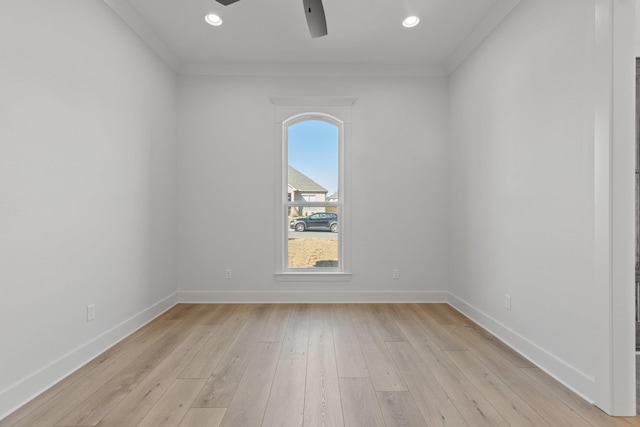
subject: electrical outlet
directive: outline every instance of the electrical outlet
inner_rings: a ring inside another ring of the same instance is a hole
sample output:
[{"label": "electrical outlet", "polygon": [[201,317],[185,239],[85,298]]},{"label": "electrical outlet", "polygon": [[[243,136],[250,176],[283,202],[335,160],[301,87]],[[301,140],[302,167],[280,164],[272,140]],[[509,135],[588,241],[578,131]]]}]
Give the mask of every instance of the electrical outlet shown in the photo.
[{"label": "electrical outlet", "polygon": [[392,272],[392,277],[395,281],[396,280],[400,278],[400,273],[399,269],[393,269]]},{"label": "electrical outlet", "polygon": [[91,321],[95,319],[96,315],[96,309],[95,304],[91,304],[87,306],[87,321]]},{"label": "electrical outlet", "polygon": [[511,296],[507,294],[505,294],[504,301],[504,305],[505,309],[510,310],[511,310]]},{"label": "electrical outlet", "polygon": [[232,277],[232,270],[230,269],[226,269],[225,272],[225,279],[231,279]]}]

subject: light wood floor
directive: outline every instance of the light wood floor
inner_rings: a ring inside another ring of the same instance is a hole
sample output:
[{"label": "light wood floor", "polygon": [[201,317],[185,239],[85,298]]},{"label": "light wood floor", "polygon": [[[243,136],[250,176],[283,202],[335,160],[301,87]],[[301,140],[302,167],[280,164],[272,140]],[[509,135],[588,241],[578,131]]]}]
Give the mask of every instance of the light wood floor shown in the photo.
[{"label": "light wood floor", "polygon": [[640,414],[640,356],[637,352],[636,357],[636,412]]},{"label": "light wood floor", "polygon": [[180,304],[91,362],[1,422],[0,426],[36,427],[41,426],[207,426],[309,426],[409,426],[536,426],[640,426],[639,418],[612,418],[590,405],[445,304],[279,305],[190,305]]}]

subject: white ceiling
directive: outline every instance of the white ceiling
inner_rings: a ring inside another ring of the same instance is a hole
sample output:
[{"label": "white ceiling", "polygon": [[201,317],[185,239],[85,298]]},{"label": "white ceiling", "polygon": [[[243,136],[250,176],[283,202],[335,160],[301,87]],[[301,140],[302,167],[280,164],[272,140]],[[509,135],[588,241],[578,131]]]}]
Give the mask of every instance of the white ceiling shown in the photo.
[{"label": "white ceiling", "polygon": [[[248,68],[273,70],[285,68],[330,73],[330,70],[377,70],[382,73],[397,73],[425,75],[447,74],[470,52],[516,7],[520,0],[323,0],[329,35],[312,40],[308,31],[301,0],[242,0],[226,7],[213,0],[103,0],[177,71],[191,73]],[[225,23],[219,27],[211,27],[203,20],[206,13],[217,13]],[[412,29],[402,27],[401,22],[407,15],[418,15],[421,20],[420,25]]]}]

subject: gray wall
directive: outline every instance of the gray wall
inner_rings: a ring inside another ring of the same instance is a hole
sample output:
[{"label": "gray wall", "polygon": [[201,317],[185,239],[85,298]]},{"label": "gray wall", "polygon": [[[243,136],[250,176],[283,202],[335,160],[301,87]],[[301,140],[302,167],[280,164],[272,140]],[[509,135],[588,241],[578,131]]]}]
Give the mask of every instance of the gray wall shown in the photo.
[{"label": "gray wall", "polygon": [[[175,175],[174,171],[176,75],[101,1],[6,0],[0,4],[0,96],[0,280],[2,292],[0,306],[0,417],[152,317],[152,307],[175,293]],[[86,305],[96,303],[97,317],[93,322],[86,322]]]},{"label": "gray wall", "polygon": [[[608,388],[606,377],[602,377],[603,354],[609,350],[607,283],[597,282],[595,273],[596,241],[596,147],[594,131],[597,80],[594,69],[597,58],[594,2],[581,0],[555,1],[522,2],[512,14],[450,77],[450,225],[451,263],[449,289],[453,304],[483,324],[535,362],[590,400],[604,404],[599,391]],[[505,295],[511,295],[511,310],[504,308]]]},{"label": "gray wall", "polygon": [[[179,237],[178,286],[186,300],[377,300],[410,300],[446,297],[447,281],[447,105],[446,78],[296,78],[179,76],[178,223]],[[278,132],[274,124],[275,108],[269,97],[286,95],[328,95],[358,97],[352,109],[352,138],[349,144],[351,162],[347,166],[351,184],[352,232],[352,281],[344,283],[281,283],[275,281],[275,215]],[[224,280],[225,268],[231,268],[235,274],[232,280]],[[391,280],[394,267],[401,270],[401,280]]]}]

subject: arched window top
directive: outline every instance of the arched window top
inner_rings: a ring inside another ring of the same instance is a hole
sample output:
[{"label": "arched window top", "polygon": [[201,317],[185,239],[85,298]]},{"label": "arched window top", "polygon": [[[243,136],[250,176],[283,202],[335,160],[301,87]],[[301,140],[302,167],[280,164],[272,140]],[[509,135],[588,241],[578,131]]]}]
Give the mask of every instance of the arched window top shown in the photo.
[{"label": "arched window top", "polygon": [[332,115],[324,113],[316,112],[312,112],[310,113],[303,113],[297,114],[283,121],[283,126],[286,128],[293,126],[301,122],[310,121],[320,121],[328,123],[339,128],[343,128],[344,122],[338,118]]},{"label": "arched window top", "polygon": [[[299,196],[289,201],[298,201],[303,198],[307,201],[328,201],[330,197],[337,195],[340,189],[341,139],[341,128],[332,121],[320,120],[313,116],[307,116],[304,120],[292,121],[287,128],[285,141],[288,170],[288,180],[287,184],[290,195],[292,190]],[[303,211],[308,212],[313,211],[313,207],[308,207]]]}]

